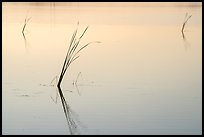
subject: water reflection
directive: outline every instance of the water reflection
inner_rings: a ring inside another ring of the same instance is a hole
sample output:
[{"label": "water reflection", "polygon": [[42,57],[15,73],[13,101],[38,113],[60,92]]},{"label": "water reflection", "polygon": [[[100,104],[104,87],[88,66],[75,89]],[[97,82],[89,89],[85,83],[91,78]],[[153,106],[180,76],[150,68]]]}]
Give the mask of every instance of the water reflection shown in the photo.
[{"label": "water reflection", "polygon": [[182,32],[182,36],[184,44],[185,49],[186,51],[190,48],[190,44],[187,39],[184,32]]},{"label": "water reflection", "polygon": [[81,96],[81,93],[79,92],[78,83],[78,79],[80,75],[82,78],[82,74],[83,73],[79,72],[75,81],[74,80],[72,84],[73,86],[74,87],[75,87],[79,95]]},{"label": "water reflection", "polygon": [[76,134],[80,134],[78,126],[75,120],[75,117],[73,116],[76,116],[71,109],[64,96],[60,86],[56,87],[58,88],[58,92],[60,96],[63,107],[63,108],[67,122],[70,134],[72,135]]},{"label": "water reflection", "polygon": [[[62,90],[60,86],[57,86],[56,91],[56,95],[55,100],[51,95],[51,98],[56,105],[57,103],[58,97],[60,96],[62,104],[66,119],[68,125],[69,131],[71,135],[78,134],[80,134],[77,123],[75,122],[79,120],[74,119],[76,118],[76,114],[72,111],[70,106],[67,102],[65,98]],[[58,78],[56,75],[53,80],[51,82],[49,86],[55,86],[56,88]],[[54,85],[53,83],[54,81]],[[72,92],[71,90],[70,92]]]},{"label": "water reflection", "polygon": [[28,51],[29,43],[28,42],[25,34],[23,32],[22,34],[24,39],[24,43],[26,51],[27,53]]}]

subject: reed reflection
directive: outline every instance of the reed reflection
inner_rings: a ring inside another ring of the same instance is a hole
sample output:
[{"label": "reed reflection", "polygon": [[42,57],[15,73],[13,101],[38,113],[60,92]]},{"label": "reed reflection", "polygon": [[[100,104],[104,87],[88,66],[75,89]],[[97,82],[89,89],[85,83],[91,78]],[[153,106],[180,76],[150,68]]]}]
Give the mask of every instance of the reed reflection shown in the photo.
[{"label": "reed reflection", "polygon": [[72,135],[76,134],[80,134],[80,132],[77,124],[75,120],[75,117],[73,116],[76,116],[71,109],[64,96],[60,86],[57,86],[59,95],[60,95],[61,100],[63,108],[67,122],[70,134]]},{"label": "reed reflection", "polygon": [[190,44],[187,39],[184,32],[182,30],[182,37],[184,44],[184,46],[186,51],[190,48]]},{"label": "reed reflection", "polygon": [[[60,86],[56,86],[57,84],[58,78],[56,75],[53,80],[51,82],[49,86],[53,86],[51,87],[55,86],[56,88],[56,95],[55,100],[51,95],[51,98],[56,105],[58,101],[59,96],[60,97],[60,101],[61,100],[64,112],[68,126],[69,132],[71,135],[80,134],[80,133],[77,123],[79,124],[80,123],[77,117],[77,115],[75,112],[74,114],[70,106],[67,102],[65,98],[62,90]],[[71,90],[70,92],[72,92]]]},{"label": "reed reflection", "polygon": [[23,32],[22,34],[24,39],[24,43],[26,51],[27,52],[28,52],[29,44],[25,34]]},{"label": "reed reflection", "polygon": [[73,86],[74,87],[75,87],[79,95],[81,96],[81,93],[79,92],[78,83],[78,79],[80,75],[82,78],[82,74],[83,73],[79,72],[75,81],[74,80],[72,84]]}]

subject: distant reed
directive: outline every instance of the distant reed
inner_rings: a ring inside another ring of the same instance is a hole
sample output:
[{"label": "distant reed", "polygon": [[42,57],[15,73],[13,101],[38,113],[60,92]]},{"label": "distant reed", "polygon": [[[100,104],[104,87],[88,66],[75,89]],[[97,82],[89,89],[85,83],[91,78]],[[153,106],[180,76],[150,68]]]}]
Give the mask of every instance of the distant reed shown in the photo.
[{"label": "distant reed", "polygon": [[188,21],[192,16],[193,15],[188,15],[188,14],[187,12],[184,19],[184,23],[182,25],[182,29],[181,30],[183,34],[184,30],[184,29]]},{"label": "distant reed", "polygon": [[24,25],[22,30],[23,36],[24,34],[24,33],[26,26],[28,22],[31,18],[32,17],[28,18],[26,17],[24,21]]}]

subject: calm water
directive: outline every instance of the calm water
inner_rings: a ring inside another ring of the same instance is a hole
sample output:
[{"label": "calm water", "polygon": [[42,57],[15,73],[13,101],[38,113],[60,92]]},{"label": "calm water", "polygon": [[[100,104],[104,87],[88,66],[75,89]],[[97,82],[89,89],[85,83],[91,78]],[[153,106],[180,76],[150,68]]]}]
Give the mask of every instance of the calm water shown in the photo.
[{"label": "calm water", "polygon": [[[77,126],[72,134],[202,134],[202,29],[202,3],[196,3],[113,3],[2,3],[2,10],[2,81],[2,134],[60,134],[64,135],[71,134],[66,119],[56,85],[56,81],[51,82],[55,76],[59,76],[72,34],[77,27],[78,20],[79,37],[85,28],[89,27],[81,42],[82,45],[92,41],[101,41],[101,44],[92,44],[80,53],[80,58],[73,63],[67,71],[62,83],[61,88],[68,105],[70,113],[69,117]],[[185,38],[182,37],[181,28],[186,12],[193,17],[189,19],[184,32]],[[25,29],[25,38],[21,33],[24,23],[25,17],[30,18]],[[77,85],[72,84],[77,78]]]}]

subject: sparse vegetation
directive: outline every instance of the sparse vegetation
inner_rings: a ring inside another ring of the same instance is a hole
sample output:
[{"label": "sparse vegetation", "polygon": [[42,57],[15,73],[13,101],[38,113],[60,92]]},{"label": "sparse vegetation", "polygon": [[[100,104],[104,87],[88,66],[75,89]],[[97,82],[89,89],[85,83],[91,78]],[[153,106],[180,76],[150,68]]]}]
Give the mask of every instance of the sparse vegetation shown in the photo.
[{"label": "sparse vegetation", "polygon": [[81,36],[77,39],[76,37],[78,30],[78,26],[77,28],[74,32],[72,36],[68,50],[65,58],[64,62],[59,78],[57,86],[60,87],[60,85],[67,70],[74,61],[79,58],[79,53],[89,45],[93,43],[101,43],[98,41],[90,42],[87,44],[83,46],[79,47],[80,42],[82,38],[86,32],[88,28],[88,25],[85,30],[83,32]]}]

